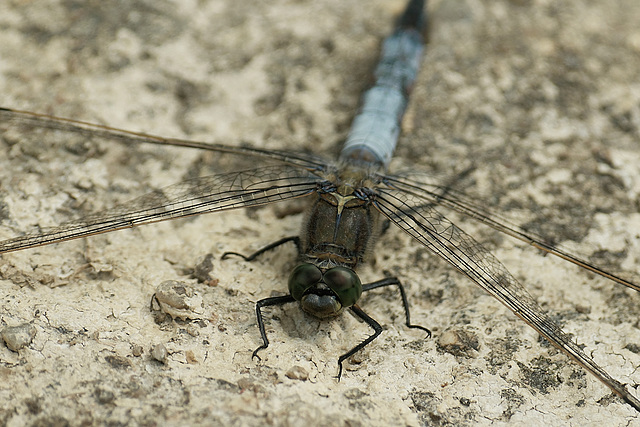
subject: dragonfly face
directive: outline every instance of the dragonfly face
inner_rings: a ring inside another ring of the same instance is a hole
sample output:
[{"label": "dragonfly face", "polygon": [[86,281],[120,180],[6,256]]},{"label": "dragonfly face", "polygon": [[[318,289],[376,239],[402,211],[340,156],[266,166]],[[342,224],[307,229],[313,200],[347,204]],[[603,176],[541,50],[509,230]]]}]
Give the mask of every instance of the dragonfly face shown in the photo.
[{"label": "dragonfly face", "polygon": [[319,318],[326,318],[338,315],[342,310],[355,304],[362,294],[362,285],[360,279],[352,269],[338,266],[324,271],[312,264],[299,264],[292,272],[289,279],[289,291],[292,297],[301,304],[302,310]]}]

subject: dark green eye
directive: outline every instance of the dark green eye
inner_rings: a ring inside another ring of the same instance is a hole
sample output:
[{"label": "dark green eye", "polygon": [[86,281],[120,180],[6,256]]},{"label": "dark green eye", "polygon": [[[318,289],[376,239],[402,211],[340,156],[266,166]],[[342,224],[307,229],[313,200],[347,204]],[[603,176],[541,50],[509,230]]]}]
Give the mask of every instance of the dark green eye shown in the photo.
[{"label": "dark green eye", "polygon": [[362,285],[360,279],[353,270],[343,267],[336,267],[329,270],[323,275],[324,283],[337,295],[339,300],[343,307],[349,307],[356,303],[362,293]]},{"label": "dark green eye", "polygon": [[322,273],[315,265],[309,264],[301,264],[295,267],[290,276],[288,284],[290,294],[295,300],[300,301],[305,291],[317,283],[322,279]]}]

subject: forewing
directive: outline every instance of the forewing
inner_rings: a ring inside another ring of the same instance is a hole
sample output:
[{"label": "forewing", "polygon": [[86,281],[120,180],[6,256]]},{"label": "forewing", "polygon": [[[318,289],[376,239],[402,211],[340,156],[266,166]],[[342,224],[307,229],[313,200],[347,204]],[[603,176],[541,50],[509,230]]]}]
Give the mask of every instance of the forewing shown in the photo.
[{"label": "forewing", "polygon": [[138,198],[109,210],[66,223],[60,226],[21,236],[0,242],[0,253],[9,252],[137,226],[150,223],[201,214],[265,204],[308,195],[315,192],[317,177],[306,170],[286,165],[273,165],[245,171],[218,174],[191,180],[169,186]]}]

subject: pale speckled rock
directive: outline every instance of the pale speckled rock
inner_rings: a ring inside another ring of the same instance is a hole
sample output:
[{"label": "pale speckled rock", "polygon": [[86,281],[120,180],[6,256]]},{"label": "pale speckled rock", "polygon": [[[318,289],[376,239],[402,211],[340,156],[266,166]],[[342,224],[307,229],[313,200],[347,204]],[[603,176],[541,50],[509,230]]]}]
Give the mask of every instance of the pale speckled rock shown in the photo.
[{"label": "pale speckled rock", "polygon": [[[367,294],[360,305],[386,328],[381,336],[351,363],[338,383],[336,358],[371,331],[347,313],[331,323],[310,319],[294,305],[267,310],[265,317],[271,345],[256,362],[250,355],[261,342],[254,315],[256,300],[286,291],[286,280],[295,258],[294,247],[282,247],[249,264],[237,259],[219,260],[225,251],[249,253],[273,241],[298,232],[302,216],[294,204],[185,219],[1,256],[0,261],[0,320],[5,325],[32,324],[39,330],[31,344],[16,353],[0,345],[0,425],[41,425],[168,424],[181,425],[347,425],[638,425],[638,413],[611,396],[610,391],[463,277],[395,229],[382,236],[371,263],[360,271],[365,282],[396,274],[407,287],[414,322],[433,330],[432,340],[404,327],[402,310],[395,292]],[[640,25],[640,4],[637,0],[591,1],[440,0],[432,2],[430,41],[412,97],[394,168],[417,166],[485,201],[531,229],[623,269],[637,271],[640,264],[640,148]],[[0,106],[26,109],[169,136],[282,149],[296,148],[332,155],[345,136],[378,55],[379,45],[404,0],[335,0],[100,2],[41,2],[0,1]],[[149,191],[223,168],[248,167],[230,158],[187,150],[133,147],[81,138],[23,141],[20,135],[10,141],[0,141],[0,238],[51,225],[128,200]],[[622,382],[640,383],[639,296],[457,217],[459,225],[488,246],[603,367]],[[156,322],[148,304],[159,283],[168,280],[185,281],[201,295],[205,311],[200,319]],[[474,332],[479,342],[477,357],[458,357],[436,348],[441,333],[454,326]],[[134,344],[146,350],[161,342],[170,354],[167,365],[133,354]],[[212,253],[211,286],[184,273]],[[298,365],[310,373],[308,382],[287,378],[286,373]],[[472,166],[471,172],[455,182],[456,175]]]}]

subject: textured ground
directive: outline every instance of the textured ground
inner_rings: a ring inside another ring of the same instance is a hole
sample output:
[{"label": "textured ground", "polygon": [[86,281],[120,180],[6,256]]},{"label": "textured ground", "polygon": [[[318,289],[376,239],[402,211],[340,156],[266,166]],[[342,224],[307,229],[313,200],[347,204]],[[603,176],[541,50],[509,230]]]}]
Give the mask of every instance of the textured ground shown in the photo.
[{"label": "textured ground", "polygon": [[[335,382],[336,358],[369,331],[348,313],[334,322],[317,322],[292,306],[268,310],[267,321],[272,344],[258,364],[250,355],[260,342],[253,310],[255,301],[282,291],[295,258],[295,248],[283,247],[250,264],[237,259],[219,261],[224,250],[251,251],[298,230],[301,218],[295,205],[269,207],[169,222],[39,249],[3,255],[0,259],[0,328],[28,324],[23,333],[36,333],[31,344],[15,352],[0,344],[0,425],[303,425],[640,425],[639,415],[494,300],[395,229],[383,236],[370,265],[361,270],[364,281],[395,274],[406,283],[415,321],[435,332],[430,340],[404,327],[397,297],[391,290],[366,297],[361,305],[386,328],[382,336],[347,365],[341,383]],[[535,230],[627,271],[640,267],[640,82],[640,4],[636,1],[454,1],[432,3],[430,42],[408,114],[395,168],[416,167],[447,179],[472,166],[476,167],[456,184]],[[0,106],[43,112],[162,135],[265,147],[306,149],[331,155],[343,140],[378,54],[378,47],[403,1],[358,1],[354,0],[200,1],[7,1],[0,3]],[[21,138],[0,143],[0,238],[41,226],[50,226],[221,167],[210,155],[188,150],[124,147],[115,143]],[[640,296],[462,219],[459,224],[488,246],[605,369],[623,382],[639,383],[640,347]],[[177,320],[164,319],[150,310],[152,296],[166,279],[182,281],[188,304]],[[211,253],[211,280],[200,283],[189,272]],[[458,350],[442,349],[443,336],[461,336]]]}]

